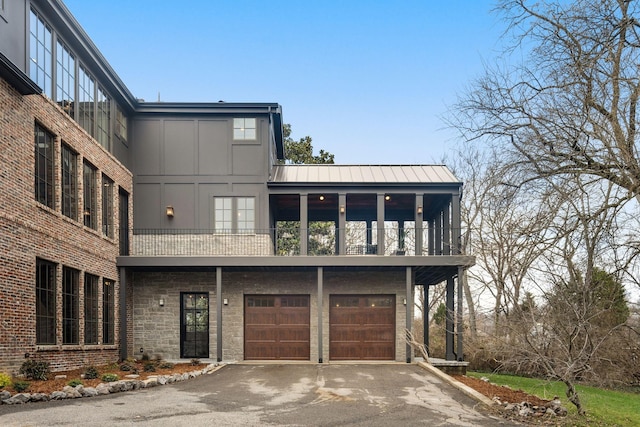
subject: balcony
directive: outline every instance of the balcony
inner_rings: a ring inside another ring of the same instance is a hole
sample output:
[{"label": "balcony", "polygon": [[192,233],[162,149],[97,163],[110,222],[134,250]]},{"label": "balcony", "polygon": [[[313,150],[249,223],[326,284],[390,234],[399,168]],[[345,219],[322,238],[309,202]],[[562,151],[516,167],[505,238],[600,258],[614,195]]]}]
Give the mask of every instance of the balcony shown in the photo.
[{"label": "balcony", "polygon": [[[375,227],[369,228],[357,224],[350,224],[344,229],[339,229],[326,222],[311,223],[307,230],[286,223],[276,228],[235,232],[228,230],[194,229],[134,229],[133,242],[131,250],[131,256],[295,256],[302,255],[306,246],[306,256],[364,256],[371,255],[394,256],[437,256],[462,255],[459,244],[451,246],[449,242],[460,241],[460,230],[436,227],[420,229],[413,227],[398,227],[396,223],[390,223],[379,229]],[[301,235],[306,237],[306,245],[301,245]]]}]

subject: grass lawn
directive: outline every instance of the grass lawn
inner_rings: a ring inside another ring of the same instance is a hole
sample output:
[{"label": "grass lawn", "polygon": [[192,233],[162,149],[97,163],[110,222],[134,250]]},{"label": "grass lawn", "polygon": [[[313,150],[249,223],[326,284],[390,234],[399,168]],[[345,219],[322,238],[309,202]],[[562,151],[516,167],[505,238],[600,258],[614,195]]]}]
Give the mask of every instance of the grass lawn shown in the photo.
[{"label": "grass lawn", "polygon": [[583,417],[578,416],[574,405],[569,402],[565,395],[566,388],[563,383],[508,375],[470,372],[466,374],[477,378],[486,377],[493,383],[500,385],[507,385],[514,389],[519,389],[545,399],[551,399],[558,395],[569,412],[567,424],[579,426],[640,426],[640,393],[623,392],[578,385],[576,387],[587,416]]}]

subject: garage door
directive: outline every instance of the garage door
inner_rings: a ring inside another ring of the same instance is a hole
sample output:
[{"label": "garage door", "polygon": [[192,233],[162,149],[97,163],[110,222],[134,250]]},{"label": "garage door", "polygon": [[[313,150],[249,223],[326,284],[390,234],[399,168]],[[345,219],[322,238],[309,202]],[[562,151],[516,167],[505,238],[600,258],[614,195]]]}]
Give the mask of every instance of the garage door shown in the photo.
[{"label": "garage door", "polygon": [[330,360],[395,360],[395,295],[331,295],[330,300]]},{"label": "garage door", "polygon": [[267,295],[245,295],[245,344],[244,348],[245,360],[310,360],[310,323],[309,295],[289,295],[285,296]]}]

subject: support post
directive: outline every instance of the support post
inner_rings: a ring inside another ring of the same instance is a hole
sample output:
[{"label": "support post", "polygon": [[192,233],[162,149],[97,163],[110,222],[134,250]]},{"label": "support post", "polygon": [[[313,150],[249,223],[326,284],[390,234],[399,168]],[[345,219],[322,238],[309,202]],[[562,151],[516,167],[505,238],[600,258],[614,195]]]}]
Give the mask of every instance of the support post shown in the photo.
[{"label": "support post", "polygon": [[300,197],[300,255],[308,255],[308,239],[309,233],[308,210],[308,194],[301,194]]},{"label": "support post", "polygon": [[384,225],[385,217],[385,193],[378,193],[377,196],[377,255],[385,255],[385,223]]},{"label": "support post", "polygon": [[[406,313],[406,329],[410,332],[412,329],[413,295],[413,288],[412,284],[413,282],[412,267],[406,267],[406,305],[405,309]],[[412,347],[408,342],[406,345],[406,362],[411,364],[412,360]]]},{"label": "support post", "polygon": [[[345,255],[346,253],[346,194],[340,193],[338,196],[338,228],[337,232],[338,238],[338,249],[337,253],[340,255]],[[344,213],[342,211],[344,207]]]},{"label": "support post", "polygon": [[222,336],[222,309],[223,305],[222,292],[222,267],[216,267],[216,324],[216,333],[217,339],[216,343],[217,357],[217,361],[221,362],[223,358],[223,351],[222,347],[223,343]]},{"label": "support post", "polygon": [[456,360],[454,350],[454,284],[454,279],[452,275],[447,278],[446,289],[446,310],[445,333],[445,359],[449,361]]},{"label": "support post", "polygon": [[464,361],[463,342],[463,285],[462,283],[464,271],[464,267],[458,267],[457,282],[457,326],[456,324],[457,342],[456,355],[458,361]]},{"label": "support post", "polygon": [[443,244],[443,255],[452,255],[451,229],[450,214],[450,208],[448,204],[443,210],[442,214],[443,220],[443,228],[442,232]]},{"label": "support post", "polygon": [[318,363],[323,363],[323,267],[317,267],[317,296],[318,318]]},{"label": "support post", "polygon": [[429,311],[429,286],[425,284],[423,287],[424,296],[423,319],[423,342],[428,354],[430,354],[429,341],[429,318],[430,320]]},{"label": "support post", "polygon": [[128,358],[127,333],[128,324],[127,321],[127,297],[126,286],[127,288],[126,268],[120,267],[119,271],[120,275],[119,292],[119,325],[120,357],[121,360],[125,360]]},{"label": "support post", "polygon": [[452,196],[452,243],[451,241],[453,255],[458,255],[462,253],[461,248],[462,241],[461,240],[461,204],[460,199],[461,195],[458,193],[454,193]]},{"label": "support post", "polygon": [[418,194],[420,195],[416,195],[416,203],[415,226],[415,255],[419,256],[422,255],[423,239],[423,217],[424,207],[423,200],[424,198],[422,194]]}]

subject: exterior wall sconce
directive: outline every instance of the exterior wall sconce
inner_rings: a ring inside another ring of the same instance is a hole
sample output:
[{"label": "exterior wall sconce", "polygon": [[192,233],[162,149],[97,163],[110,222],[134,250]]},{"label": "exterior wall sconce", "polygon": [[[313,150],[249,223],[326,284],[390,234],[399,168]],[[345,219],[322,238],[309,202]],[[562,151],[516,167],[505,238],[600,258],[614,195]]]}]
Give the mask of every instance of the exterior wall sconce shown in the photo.
[{"label": "exterior wall sconce", "polygon": [[422,206],[418,206],[417,209],[417,213],[421,215],[423,212],[423,208]]},{"label": "exterior wall sconce", "polygon": [[170,218],[173,218],[174,216],[174,210],[173,206],[170,205],[166,207],[166,216]]},{"label": "exterior wall sconce", "polygon": [[325,200],[325,196],[324,195],[320,195],[319,198],[320,201],[324,201]]},{"label": "exterior wall sconce", "polygon": [[389,201],[391,198],[392,197],[388,194],[387,193],[384,197],[385,201]]},{"label": "exterior wall sconce", "polygon": [[344,214],[346,210],[345,207],[345,205],[340,205],[339,210],[341,214]]},{"label": "exterior wall sconce", "polygon": [[405,297],[403,300],[403,303],[406,307],[407,303],[407,299]]},{"label": "exterior wall sconce", "polygon": [[223,303],[226,307],[229,303],[229,302],[228,298],[224,298],[223,301]]},{"label": "exterior wall sconce", "polygon": [[159,305],[160,307],[164,307],[165,303],[164,299],[162,298],[160,298],[159,301]]}]

